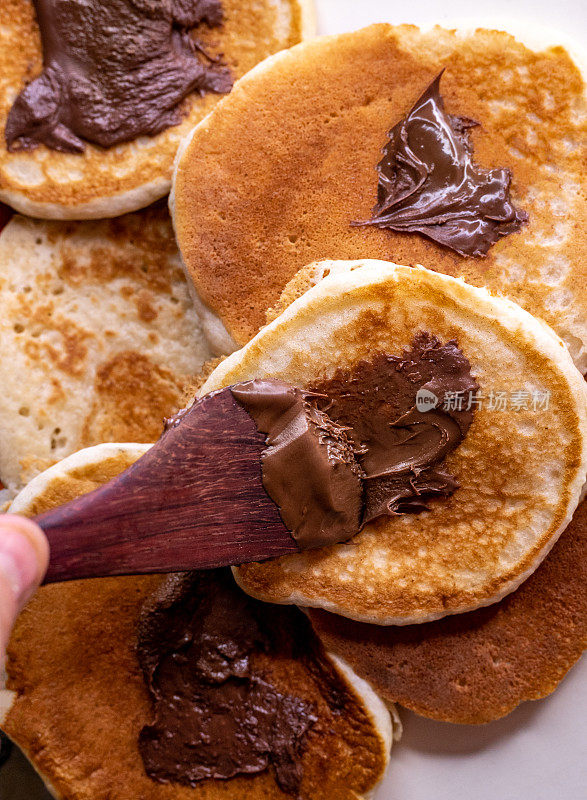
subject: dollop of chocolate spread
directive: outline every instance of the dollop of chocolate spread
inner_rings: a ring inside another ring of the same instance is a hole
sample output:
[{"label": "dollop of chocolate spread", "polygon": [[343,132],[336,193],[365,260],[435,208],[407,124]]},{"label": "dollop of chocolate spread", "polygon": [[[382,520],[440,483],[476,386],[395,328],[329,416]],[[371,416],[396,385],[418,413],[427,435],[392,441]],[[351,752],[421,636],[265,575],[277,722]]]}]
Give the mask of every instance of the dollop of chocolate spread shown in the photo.
[{"label": "dollop of chocolate spread", "polygon": [[[257,774],[271,767],[282,790],[297,798],[302,777],[301,760],[307,744],[307,736],[318,720],[314,703],[282,690],[291,673],[288,667],[292,660],[303,662],[307,681],[316,686],[334,715],[345,708],[345,689],[303,615],[298,609],[266,605],[247,596],[236,585],[228,569],[170,576],[158,594],[142,610],[138,634],[137,653],[154,707],[155,721],[141,730],[138,744],[147,774],[161,783],[177,782],[193,786],[205,779],[227,779],[238,775]],[[271,668],[281,663],[281,674],[286,676],[278,689]]]},{"label": "dollop of chocolate spread", "polygon": [[412,345],[399,356],[378,353],[370,360],[361,361],[350,370],[339,370],[329,379],[317,381],[304,390],[275,379],[255,380],[230,387],[234,397],[252,416],[259,430],[267,434],[267,448],[261,457],[263,485],[301,549],[315,548],[346,541],[356,534],[364,524],[380,516],[422,512],[433,497],[448,497],[460,486],[455,478],[440,467],[445,457],[462,442],[472,422],[478,385],[472,376],[469,362],[454,340],[442,345],[438,338],[423,330],[415,336]]},{"label": "dollop of chocolate spread", "polygon": [[492,245],[503,236],[519,231],[528,220],[526,212],[515,207],[510,200],[511,173],[509,169],[484,169],[474,162],[472,145],[469,139],[469,129],[481,124],[471,119],[446,114],[439,88],[442,71],[429,86],[406,116],[389,133],[390,139],[383,151],[383,158],[378,165],[378,199],[370,220],[351,224],[358,225],[372,225],[400,232],[419,233],[465,256],[485,256]]},{"label": "dollop of chocolate spread", "polygon": [[470,363],[453,339],[443,345],[437,337],[423,331],[416,335],[410,348],[398,356],[381,353],[369,361],[361,361],[351,369],[338,371],[333,377],[311,384],[310,390],[325,397],[316,401],[334,422],[347,428],[364,475],[364,493],[363,524],[383,515],[419,512],[427,508],[428,501],[435,497],[448,497],[459,487],[457,480],[440,467],[444,458],[462,442],[472,422],[478,385],[472,376]]},{"label": "dollop of chocolate spread", "polygon": [[84,140],[106,147],[132,140],[141,135],[153,135],[180,122],[185,113],[179,104],[190,92],[229,92],[233,84],[229,70],[217,65],[187,31],[204,22],[210,27],[221,25],[223,13],[220,0],[33,0],[41,33],[44,66],[42,74],[27,85],[14,102],[7,120],[5,134],[8,151],[31,150],[41,143],[55,150],[74,153],[85,150]]},{"label": "dollop of chocolate spread", "polygon": [[321,547],[347,540],[357,533],[360,525],[363,497],[361,477],[362,472],[356,460],[352,442],[348,438],[346,430],[313,405],[311,394],[278,380],[254,380],[230,387],[232,394],[253,418],[259,430],[267,435],[267,447],[262,456],[263,486],[279,508],[282,519],[302,549]]}]

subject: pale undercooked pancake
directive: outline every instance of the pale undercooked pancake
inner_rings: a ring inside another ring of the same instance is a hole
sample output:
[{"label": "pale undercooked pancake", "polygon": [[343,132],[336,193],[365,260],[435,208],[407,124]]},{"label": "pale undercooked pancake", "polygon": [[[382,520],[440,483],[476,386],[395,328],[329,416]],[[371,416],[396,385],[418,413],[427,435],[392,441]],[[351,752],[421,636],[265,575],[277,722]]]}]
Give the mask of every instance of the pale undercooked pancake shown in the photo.
[{"label": "pale undercooked pancake", "polygon": [[[421,264],[505,295],[549,323],[566,342],[579,369],[587,371],[587,252],[584,142],[586,121],[583,77],[562,46],[535,52],[504,32],[482,30],[462,35],[436,27],[425,34],[410,26],[375,25],[355,33],[317,39],[275,56],[252,71],[223,103],[184,142],[177,165],[172,196],[174,223],[182,256],[227,352],[249,340],[263,323],[265,310],[276,302],[284,286],[302,265],[325,258],[382,258],[409,265]],[[403,234],[372,227],[352,227],[350,222],[368,219],[377,199],[377,166],[390,129],[403,118],[443,67],[440,88],[448,113],[477,120],[481,125],[470,130],[475,160],[485,167],[506,167],[512,171],[512,201],[529,215],[528,226],[496,243],[485,258],[466,258],[415,233]]]},{"label": "pale undercooked pancake", "polygon": [[421,330],[445,342],[456,339],[480,387],[472,424],[462,443],[443,462],[460,486],[449,499],[432,501],[428,512],[375,519],[350,542],[261,564],[244,565],[236,570],[237,581],[246,591],[262,600],[319,607],[359,620],[389,625],[422,622],[493,603],[516,588],[537,566],[569,522],[585,480],[587,460],[587,396],[585,384],[561,340],[548,327],[511,302],[439,273],[382,262],[368,261],[332,265],[333,272],[289,306],[245,347],[229,356],[207,379],[202,394],[250,378],[275,377],[306,388],[383,354],[399,357]]},{"label": "pale undercooked pancake", "polygon": [[584,500],[576,511],[572,521],[537,571],[513,593],[491,607],[417,626],[385,628],[351,621],[314,609],[309,610],[312,623],[328,649],[340,655],[388,701],[395,701],[427,717],[457,723],[483,723],[502,717],[523,701],[539,699],[551,693],[587,647],[587,504]]},{"label": "pale undercooked pancake", "polygon": [[[155,136],[141,136],[132,141],[105,149],[88,144],[83,154],[58,152],[42,146],[31,152],[8,153],[4,136],[5,123],[12,104],[25,85],[41,73],[42,55],[39,31],[31,0],[4,0],[0,5],[0,198],[22,213],[46,218],[69,219],[84,219],[115,216],[144,207],[169,192],[172,165],[180,139],[210,111],[223,95],[211,93],[201,96],[192,93],[185,102],[188,113],[181,124],[164,130]],[[222,27],[199,26],[196,34],[212,54],[219,54],[237,79],[268,55],[297,43],[305,36],[313,34],[313,0],[223,0],[224,20]]]},{"label": "pale undercooked pancake", "polygon": [[[8,662],[8,689],[0,692],[2,729],[25,751],[57,797],[96,800],[253,800],[284,800],[292,796],[281,792],[270,769],[257,775],[224,780],[207,780],[196,787],[157,783],[146,776],[138,747],[139,731],[153,720],[153,712],[136,653],[138,620],[142,604],[166,581],[165,575],[84,581],[41,588],[22,614],[11,639]],[[387,710],[368,685],[337,659],[333,665],[345,690],[345,705],[334,714],[320,695],[311,675],[293,658],[285,665],[276,665],[276,673],[267,679],[280,681],[279,685],[311,701],[317,716],[314,734],[310,733],[302,760],[303,776],[299,800],[357,800],[366,795],[381,778],[389,758],[393,730]],[[133,463],[148,446],[132,444],[104,444],[76,453],[35,478],[14,501],[10,511],[33,515],[91,490]]]},{"label": "pale undercooked pancake", "polygon": [[15,217],[0,235],[0,480],[11,489],[17,488],[51,463],[84,446],[106,441],[134,440],[153,441],[161,434],[163,418],[179,408],[186,383],[198,372],[210,353],[189,295],[166,208],[160,205],[115,220],[79,223],[44,222]]}]

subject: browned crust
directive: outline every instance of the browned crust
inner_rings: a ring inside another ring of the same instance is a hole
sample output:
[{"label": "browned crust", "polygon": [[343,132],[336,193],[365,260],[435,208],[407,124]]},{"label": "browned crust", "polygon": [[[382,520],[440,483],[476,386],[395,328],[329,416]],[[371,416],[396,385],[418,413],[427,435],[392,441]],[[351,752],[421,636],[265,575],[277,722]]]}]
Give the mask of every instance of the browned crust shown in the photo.
[{"label": "browned crust", "polygon": [[[18,693],[2,727],[19,744],[64,800],[257,800],[291,800],[278,786],[271,771],[224,781],[206,781],[195,787],[158,784],[146,776],[137,746],[138,735],[143,726],[152,722],[153,712],[136,654],[137,625],[142,604],[161,586],[161,576],[80,581],[40,589],[18,620],[9,648],[8,688]],[[308,745],[304,755],[301,800],[353,800],[369,791],[380,778],[387,761],[384,742],[367,708],[347,683],[340,709],[331,710],[310,667],[293,658],[264,664],[265,676],[276,686],[314,704],[319,720],[308,735]],[[125,453],[72,470],[67,478],[55,479],[29,507],[29,513],[37,513],[95,488],[125,468],[133,457]]]},{"label": "browned crust", "polygon": [[[536,54],[504,33],[483,30],[470,39],[459,39],[445,32],[422,35],[414,28],[379,25],[351,34],[317,40],[277,56],[271,67],[258,68],[197,131],[180,164],[175,183],[175,224],[180,249],[203,301],[219,316],[236,342],[245,343],[262,326],[266,309],[275,304],[286,282],[305,264],[322,259],[379,258],[409,265],[419,264],[504,293],[557,328],[569,308],[569,292],[580,308],[587,308],[587,243],[582,158],[574,117],[580,107],[584,83],[578,70],[562,47]],[[520,233],[503,238],[484,259],[466,259],[417,235],[404,235],[374,228],[350,227],[350,221],[368,219],[377,194],[376,166],[389,128],[406,112],[442,66],[446,68],[441,87],[448,111],[482,121],[472,134],[477,160],[485,166],[509,167],[513,172],[512,198],[530,213],[530,224]],[[558,261],[571,266],[564,291],[555,296],[550,281],[558,281]],[[555,245],[561,220],[569,229],[564,244]],[[551,203],[563,202],[564,209],[553,210]],[[572,201],[564,199],[563,188],[574,196]]]},{"label": "browned crust", "polygon": [[98,369],[94,385],[95,399],[86,417],[81,435],[81,445],[88,446],[103,442],[119,442],[123,441],[144,442],[155,442],[163,432],[163,421],[180,407],[184,389],[184,382],[169,370],[154,364],[147,356],[131,351],[118,354]]},{"label": "browned crust", "polygon": [[494,606],[420,625],[386,628],[354,622],[314,609],[309,610],[310,619],[326,646],[340,655],[388,701],[394,701],[422,715],[444,721],[475,724],[488,722],[508,714],[522,701],[539,699],[551,693],[587,647],[587,501],[583,501],[569,526],[543,564],[517,591]]},{"label": "browned crust", "polygon": [[[280,791],[271,772],[224,782],[207,781],[194,789],[177,785],[163,786],[146,777],[137,747],[138,735],[143,726],[152,722],[152,711],[135,653],[136,627],[141,605],[158,585],[157,576],[88,582],[44,588],[22,616],[11,642],[8,686],[19,694],[4,724],[5,732],[23,748],[35,765],[66,800],[197,800],[292,799]],[[302,790],[304,800],[353,800],[371,787],[384,767],[384,756],[379,738],[362,706],[349,695],[344,713],[333,717],[307,670],[294,662],[273,665],[271,679],[279,686],[318,705],[320,721],[309,735]]]}]

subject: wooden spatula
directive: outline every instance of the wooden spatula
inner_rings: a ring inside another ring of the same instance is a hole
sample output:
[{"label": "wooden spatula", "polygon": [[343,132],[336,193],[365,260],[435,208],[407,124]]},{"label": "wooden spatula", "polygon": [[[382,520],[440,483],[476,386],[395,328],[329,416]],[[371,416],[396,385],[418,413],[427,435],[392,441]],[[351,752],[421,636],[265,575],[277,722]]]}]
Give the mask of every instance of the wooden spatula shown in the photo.
[{"label": "wooden spatula", "polygon": [[278,508],[263,488],[260,457],[265,445],[265,435],[258,431],[252,418],[234,399],[228,388],[206,396],[191,407],[146,454],[113,480],[92,492],[38,516],[36,520],[48,537],[51,550],[50,566],[44,583],[91,577],[210,568],[261,560],[299,551],[298,546],[281,519]]}]

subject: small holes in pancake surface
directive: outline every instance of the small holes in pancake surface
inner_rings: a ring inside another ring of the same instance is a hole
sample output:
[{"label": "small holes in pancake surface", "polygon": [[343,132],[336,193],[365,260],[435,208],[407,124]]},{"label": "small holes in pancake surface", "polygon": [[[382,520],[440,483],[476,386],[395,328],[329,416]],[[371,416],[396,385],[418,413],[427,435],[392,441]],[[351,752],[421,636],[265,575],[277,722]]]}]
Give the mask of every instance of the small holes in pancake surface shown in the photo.
[{"label": "small holes in pancake surface", "polygon": [[63,448],[67,443],[67,436],[60,436],[61,432],[61,428],[57,427],[53,431],[51,437],[51,450],[54,451]]}]

